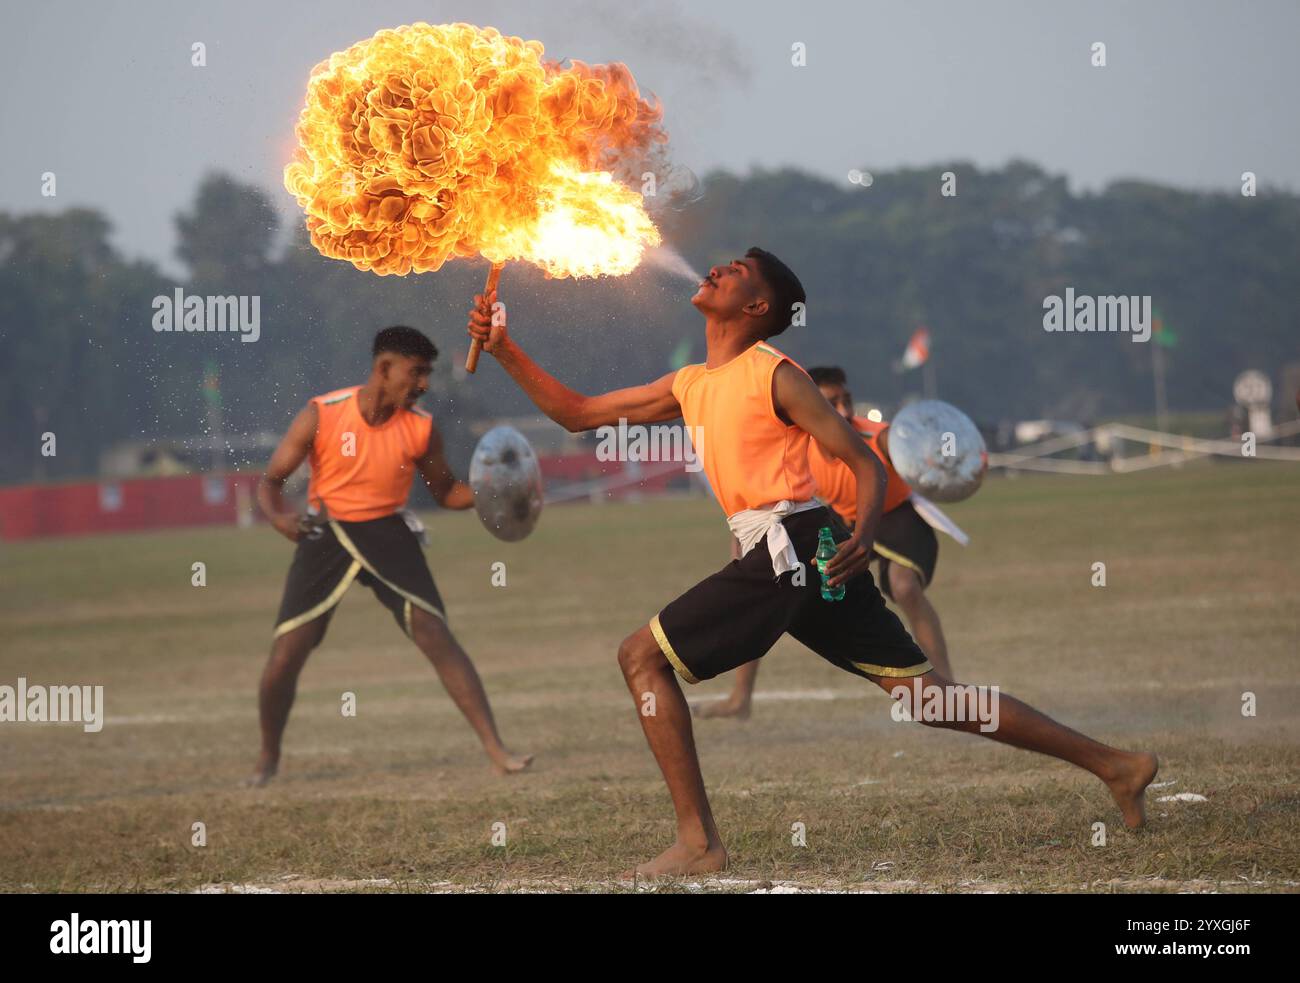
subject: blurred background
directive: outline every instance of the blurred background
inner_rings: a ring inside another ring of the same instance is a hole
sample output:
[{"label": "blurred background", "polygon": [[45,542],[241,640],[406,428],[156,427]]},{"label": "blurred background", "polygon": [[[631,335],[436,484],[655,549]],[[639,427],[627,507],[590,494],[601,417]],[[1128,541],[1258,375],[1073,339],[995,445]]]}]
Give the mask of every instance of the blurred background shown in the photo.
[{"label": "blurred background", "polygon": [[[797,270],[809,293],[808,323],[779,340],[802,365],[842,364],[858,401],[888,416],[916,395],[938,396],[967,410],[996,452],[1117,421],[1191,437],[1232,438],[1251,425],[1233,382],[1252,369],[1270,382],[1253,428],[1283,426],[1273,443],[1290,442],[1300,380],[1300,132],[1294,124],[1300,8],[1292,3],[1097,3],[1088,5],[905,3],[748,4],[714,12],[694,5],[574,3],[175,4],[143,3],[8,5],[0,16],[0,104],[6,143],[0,166],[0,353],[0,481],[9,488],[0,537],[80,529],[66,513],[100,512],[104,529],[149,522],[230,520],[240,506],[240,474],[255,475],[293,414],[314,394],[363,381],[374,331],[403,322],[427,331],[443,351],[427,406],[440,421],[461,474],[478,434],[501,418],[515,421],[550,459],[552,490],[575,481],[585,495],[621,465],[596,463],[591,445],[537,420],[529,403],[488,358],[474,379],[462,373],[465,313],[487,264],[455,261],[436,274],[381,278],[316,254],[281,177],[312,65],[383,27],[416,21],[472,21],[543,41],[550,57],[626,61],[643,89],[661,98],[672,143],[672,204],[659,215],[665,238],[698,271],[761,244]],[[589,392],[642,382],[704,356],[702,322],[688,303],[692,283],[646,265],[626,279],[551,281],[515,263],[501,283],[516,336],[567,383]],[[1121,335],[1046,334],[1042,300],[1070,286],[1079,294],[1152,296],[1157,334],[1145,345]],[[235,335],[155,333],[152,299],[186,294],[260,296],[261,338],[245,345]],[[191,479],[176,515],[114,483],[164,475]],[[35,489],[83,482],[63,505]],[[940,194],[944,172],[954,175],[955,196]],[[1246,171],[1255,176],[1256,194],[1242,195]],[[1086,441],[1065,456],[1098,454]],[[626,494],[626,476],[606,490]]]}]

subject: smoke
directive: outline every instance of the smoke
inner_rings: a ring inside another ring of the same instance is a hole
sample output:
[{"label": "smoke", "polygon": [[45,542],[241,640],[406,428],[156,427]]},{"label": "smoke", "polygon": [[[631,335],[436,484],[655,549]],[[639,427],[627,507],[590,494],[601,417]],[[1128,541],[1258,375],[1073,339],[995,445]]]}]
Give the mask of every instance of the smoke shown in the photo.
[{"label": "smoke", "polygon": [[641,57],[649,56],[662,61],[707,87],[729,84],[747,84],[752,78],[752,59],[734,37],[727,36],[717,25],[692,16],[687,6],[675,0],[650,5],[589,3],[580,9],[579,19],[601,26],[602,30],[624,42]]},{"label": "smoke", "polygon": [[703,279],[703,275],[695,271],[685,259],[676,250],[665,245],[647,250],[644,257],[644,262],[656,269],[674,276],[697,283]]}]

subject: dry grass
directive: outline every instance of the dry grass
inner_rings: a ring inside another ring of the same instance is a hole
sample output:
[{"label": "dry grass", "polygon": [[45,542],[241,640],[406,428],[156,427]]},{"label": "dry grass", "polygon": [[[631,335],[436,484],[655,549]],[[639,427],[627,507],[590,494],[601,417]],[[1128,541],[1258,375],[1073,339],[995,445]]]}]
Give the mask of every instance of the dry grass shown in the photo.
[{"label": "dry grass", "polygon": [[[536,534],[522,545],[497,544],[467,515],[435,515],[430,556],[455,629],[480,668],[507,741],[539,755],[534,773],[510,781],[491,776],[472,736],[418,654],[364,589],[355,586],[302,677],[280,781],[260,792],[239,787],[258,746],[255,693],[290,549],[268,531],[217,529],[6,546],[0,575],[0,682],[105,685],[108,724],[98,735],[75,726],[0,723],[0,890],[364,890],[364,891],[619,889],[612,877],[672,839],[671,810],[613,659],[618,642],[669,599],[723,562],[728,549],[724,525],[712,502],[687,500],[549,510]],[[1066,722],[1116,745],[1149,747],[1161,754],[1162,780],[1176,783],[1153,793],[1149,828],[1126,833],[1094,778],[1056,762],[989,742],[890,721],[887,699],[784,639],[767,659],[759,682],[760,699],[750,722],[701,721],[695,730],[733,868],[724,880],[666,889],[753,890],[1001,891],[1296,890],[1300,881],[1300,502],[1295,468],[1258,463],[1189,467],[1179,471],[1090,479],[994,480],[972,501],[950,510],[975,538],[965,551],[945,540],[934,590],[960,677],[1000,685]],[[1155,803],[1155,795],[1202,793],[1206,803]],[[190,587],[190,563],[207,563],[208,588]],[[490,563],[507,562],[508,587],[490,586]],[[1091,563],[1107,563],[1108,587],[1090,587]],[[692,698],[720,695],[726,679],[692,688]],[[1243,691],[1258,695],[1258,717],[1240,715]],[[1091,847],[1092,823],[1106,822],[1109,843]],[[339,712],[344,691],[357,694],[359,716]],[[191,823],[202,821],[208,846],[190,846]],[[807,825],[807,847],[791,845],[791,824]],[[505,822],[508,843],[492,847],[492,823]]]}]

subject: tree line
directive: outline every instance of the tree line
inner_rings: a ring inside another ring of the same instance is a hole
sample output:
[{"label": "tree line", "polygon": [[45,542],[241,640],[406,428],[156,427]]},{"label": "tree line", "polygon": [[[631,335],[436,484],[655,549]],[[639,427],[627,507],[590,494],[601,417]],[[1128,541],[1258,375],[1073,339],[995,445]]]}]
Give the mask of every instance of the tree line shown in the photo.
[{"label": "tree line", "polygon": [[[801,276],[808,293],[806,323],[789,329],[776,343],[804,365],[835,363],[847,368],[855,395],[890,407],[921,386],[918,372],[899,374],[894,366],[915,326],[930,327],[937,392],[984,423],[1032,416],[1093,421],[1152,409],[1151,344],[1134,344],[1128,335],[1050,333],[1043,329],[1044,300],[1056,294],[1147,295],[1176,344],[1165,349],[1171,410],[1222,409],[1236,373],[1251,366],[1270,373],[1300,357],[1300,197],[1285,193],[1191,192],[1138,182],[1118,182],[1097,193],[1072,194],[1065,179],[1022,161],[990,171],[958,163],[877,173],[869,187],[788,170],[709,174],[698,202],[662,218],[665,239],[701,272],[758,244],[782,257]],[[204,375],[216,375],[226,434],[280,431],[311,395],[364,380],[372,334],[387,324],[408,323],[427,332],[442,351],[430,404],[462,469],[472,446],[469,422],[533,410],[488,357],[472,379],[454,370],[466,349],[465,314],[486,273],[486,263],[453,262],[436,274],[382,278],[318,256],[298,221],[285,241],[271,193],[213,173],[176,218],[182,278],[113,248],[108,220],[95,210],[73,209],[53,215],[0,214],[0,379],[8,426],[0,429],[0,482],[94,476],[104,450],[121,441],[170,440],[204,433],[211,419]],[[687,302],[693,285],[646,266],[626,279],[548,282],[539,271],[508,265],[500,285],[514,333],[547,368],[587,392],[643,382],[704,353],[702,322]],[[154,331],[155,298],[184,295],[259,297],[260,329],[255,344],[241,343],[239,334]],[[44,433],[57,435],[57,455],[40,455]],[[235,455],[231,465],[257,468],[264,462]]]}]

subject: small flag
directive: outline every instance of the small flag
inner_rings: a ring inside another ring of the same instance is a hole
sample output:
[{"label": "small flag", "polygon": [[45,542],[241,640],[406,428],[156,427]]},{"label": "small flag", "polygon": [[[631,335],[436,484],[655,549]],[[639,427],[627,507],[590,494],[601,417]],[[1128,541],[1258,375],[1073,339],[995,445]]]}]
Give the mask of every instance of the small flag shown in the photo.
[{"label": "small flag", "polygon": [[902,372],[920,367],[928,360],[930,353],[930,333],[927,327],[919,326],[913,333],[906,347],[901,361],[896,364],[896,371]]},{"label": "small flag", "polygon": [[1162,316],[1157,312],[1153,315],[1152,328],[1153,339],[1157,345],[1166,348],[1172,348],[1176,346],[1178,340],[1177,335],[1172,329],[1167,326]]}]

